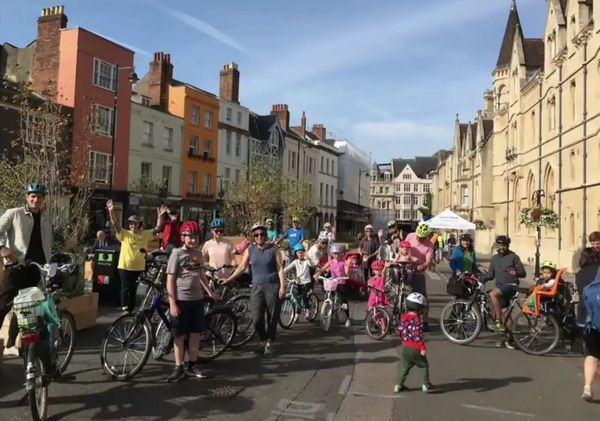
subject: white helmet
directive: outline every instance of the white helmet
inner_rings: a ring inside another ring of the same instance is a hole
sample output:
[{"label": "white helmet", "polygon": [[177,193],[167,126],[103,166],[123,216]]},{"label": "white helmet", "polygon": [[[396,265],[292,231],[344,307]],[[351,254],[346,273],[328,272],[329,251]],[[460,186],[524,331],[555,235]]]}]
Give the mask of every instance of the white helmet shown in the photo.
[{"label": "white helmet", "polygon": [[427,306],[427,301],[423,294],[416,292],[412,292],[407,296],[406,301],[407,309],[412,310],[417,310],[417,311]]},{"label": "white helmet", "polygon": [[329,242],[329,238],[327,234],[325,233],[321,233],[318,238],[318,241],[327,243]]}]

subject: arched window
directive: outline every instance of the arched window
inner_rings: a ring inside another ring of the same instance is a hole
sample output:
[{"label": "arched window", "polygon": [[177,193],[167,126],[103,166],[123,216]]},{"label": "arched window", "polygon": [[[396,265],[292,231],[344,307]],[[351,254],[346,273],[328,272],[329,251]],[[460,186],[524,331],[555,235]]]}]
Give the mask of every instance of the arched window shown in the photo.
[{"label": "arched window", "polygon": [[575,148],[571,148],[569,152],[569,173],[571,181],[575,181],[575,177],[576,177],[575,173],[576,167],[576,152]]},{"label": "arched window", "polygon": [[549,129],[550,131],[554,131],[556,127],[556,100],[554,96],[552,96],[548,101],[548,115]]},{"label": "arched window", "polygon": [[552,209],[554,208],[555,198],[555,183],[554,172],[550,164],[548,164],[545,171],[544,180],[545,202],[545,207]]},{"label": "arched window", "polygon": [[531,207],[535,206],[535,200],[533,197],[533,193],[537,190],[535,182],[535,178],[532,172],[530,172],[527,179],[527,187],[526,191],[527,199],[528,206]]},{"label": "arched window", "polygon": [[514,181],[513,194],[513,199],[514,207],[513,222],[514,229],[516,232],[520,231],[519,219],[519,215],[521,210],[521,200],[520,185],[518,178]]},{"label": "arched window", "polygon": [[577,102],[576,95],[576,84],[575,80],[572,80],[569,86],[569,96],[570,101],[569,113],[570,121],[573,123],[577,122],[576,121],[576,106]]},{"label": "arched window", "polygon": [[575,227],[575,216],[573,212],[571,212],[569,216],[569,223],[568,227],[569,231],[569,246],[574,247],[576,242]]}]

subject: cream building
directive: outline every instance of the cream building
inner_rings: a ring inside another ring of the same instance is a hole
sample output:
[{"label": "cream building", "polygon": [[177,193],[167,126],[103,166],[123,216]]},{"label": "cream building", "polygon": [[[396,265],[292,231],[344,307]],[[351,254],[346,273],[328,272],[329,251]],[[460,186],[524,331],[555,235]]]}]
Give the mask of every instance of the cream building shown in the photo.
[{"label": "cream building", "polygon": [[[543,38],[525,38],[519,18],[516,2],[512,4],[496,67],[493,72],[492,89],[485,94],[485,111],[476,122],[477,142],[467,143],[473,149],[465,155],[462,138],[456,134],[452,155],[439,162],[434,184],[437,197],[434,201],[434,209],[439,211],[447,207],[460,207],[462,213],[486,228],[477,232],[477,247],[482,251],[490,252],[495,235],[508,233],[513,240],[513,247],[525,261],[533,262],[535,249],[535,231],[519,224],[520,211],[535,204],[535,191],[543,191],[542,205],[552,209],[559,215],[560,227],[555,230],[542,230],[541,259],[554,261],[571,269],[576,268],[577,252],[585,243],[589,232],[600,229],[600,172],[596,164],[600,161],[600,37],[596,22],[600,22],[600,0],[549,0],[546,5],[547,17]],[[485,129],[485,120],[493,120],[491,133]],[[464,185],[473,198],[463,201]],[[468,130],[473,131],[471,123]]]}]

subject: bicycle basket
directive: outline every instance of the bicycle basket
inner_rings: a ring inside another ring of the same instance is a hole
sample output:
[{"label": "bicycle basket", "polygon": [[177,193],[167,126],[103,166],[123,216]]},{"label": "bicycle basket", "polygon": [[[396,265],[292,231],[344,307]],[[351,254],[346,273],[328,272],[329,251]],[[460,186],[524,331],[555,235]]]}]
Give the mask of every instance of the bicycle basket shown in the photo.
[{"label": "bicycle basket", "polygon": [[447,293],[456,297],[457,298],[465,298],[470,296],[472,292],[465,282],[461,279],[456,277],[451,277],[447,285]]},{"label": "bicycle basket", "polygon": [[40,326],[40,319],[44,317],[43,301],[33,301],[14,303],[14,311],[17,317],[17,323],[21,332],[33,332],[39,330]]},{"label": "bicycle basket", "polygon": [[324,290],[330,292],[335,292],[337,288],[338,282],[338,280],[333,279],[325,279],[323,282]]}]

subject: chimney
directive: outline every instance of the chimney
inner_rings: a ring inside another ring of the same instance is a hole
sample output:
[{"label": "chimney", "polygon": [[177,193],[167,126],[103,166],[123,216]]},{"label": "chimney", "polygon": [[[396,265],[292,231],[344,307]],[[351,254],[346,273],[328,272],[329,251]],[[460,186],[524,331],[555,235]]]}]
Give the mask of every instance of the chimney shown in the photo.
[{"label": "chimney", "polygon": [[494,107],[494,96],[493,91],[489,90],[485,90],[483,95],[484,101],[484,108],[483,112],[484,118],[489,119],[493,117]]},{"label": "chimney", "polygon": [[170,61],[170,54],[166,54],[162,52],[155,52],[153,61],[150,63],[149,76],[148,95],[150,98],[150,105],[166,111],[168,106],[168,87],[173,75],[173,66]]},{"label": "chimney", "polygon": [[303,111],[301,121],[301,133],[302,137],[305,137],[306,133],[306,125],[307,119],[306,121],[305,111]]},{"label": "chimney", "polygon": [[280,126],[286,131],[289,130],[289,125],[290,115],[287,104],[274,104],[272,108],[271,115],[275,115],[278,117]]},{"label": "chimney", "polygon": [[236,63],[233,62],[224,66],[220,73],[220,85],[219,96],[231,102],[239,104],[239,82],[240,74]]},{"label": "chimney", "polygon": [[38,29],[37,40],[34,54],[32,74],[32,90],[41,93],[45,93],[55,98],[57,89],[60,55],[59,57],[60,41],[60,30],[66,27],[68,19],[64,12],[64,6],[55,6],[42,9],[41,15],[38,19]]},{"label": "chimney", "polygon": [[317,136],[320,141],[325,141],[326,139],[326,128],[322,125],[324,124],[314,124],[312,130],[313,134]]}]

